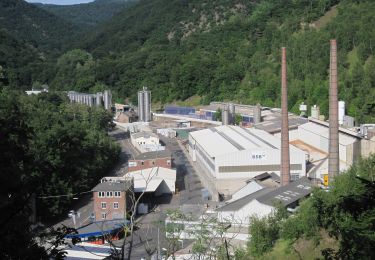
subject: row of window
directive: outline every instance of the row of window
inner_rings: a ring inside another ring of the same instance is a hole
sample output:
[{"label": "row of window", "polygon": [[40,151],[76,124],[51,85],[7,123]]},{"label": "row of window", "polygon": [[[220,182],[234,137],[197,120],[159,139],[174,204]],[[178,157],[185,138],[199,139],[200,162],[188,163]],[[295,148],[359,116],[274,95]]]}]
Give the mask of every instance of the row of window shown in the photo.
[{"label": "row of window", "polygon": [[[101,207],[102,209],[106,209],[107,207],[107,203],[105,202],[101,202]],[[119,207],[119,203],[117,202],[113,202],[113,207],[114,209],[118,209]]]},{"label": "row of window", "polygon": [[108,198],[112,197],[119,198],[121,197],[121,193],[120,191],[116,191],[112,192],[113,191],[109,191],[105,192],[98,192],[98,197],[101,198],[107,197]]}]

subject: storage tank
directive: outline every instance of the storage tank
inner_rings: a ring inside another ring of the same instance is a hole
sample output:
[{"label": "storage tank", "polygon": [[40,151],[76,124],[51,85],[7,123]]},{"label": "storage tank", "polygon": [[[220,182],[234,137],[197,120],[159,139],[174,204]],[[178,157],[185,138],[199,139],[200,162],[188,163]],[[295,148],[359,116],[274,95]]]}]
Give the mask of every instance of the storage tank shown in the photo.
[{"label": "storage tank", "polygon": [[229,115],[228,106],[225,105],[223,108],[222,115],[222,124],[224,125],[228,125],[229,123]]},{"label": "storage tank", "polygon": [[111,91],[109,90],[105,90],[103,95],[104,105],[104,106],[106,110],[110,110],[112,105],[111,100],[112,102],[111,98],[112,100]]},{"label": "storage tank", "polygon": [[344,123],[345,109],[345,102],[343,101],[339,101],[338,103],[339,113],[338,120],[340,125],[342,125]]},{"label": "storage tank", "polygon": [[101,106],[102,102],[102,94],[103,93],[100,92],[96,93],[96,104],[97,106]]},{"label": "storage tank", "polygon": [[311,107],[311,117],[317,119],[319,119],[320,115],[320,107],[316,105],[315,105]]},{"label": "storage tank", "polygon": [[260,123],[262,121],[261,118],[261,105],[258,103],[254,108],[253,116],[254,120],[255,125],[256,123]]},{"label": "storage tank", "polygon": [[143,91],[139,91],[138,94],[138,115],[139,121],[143,122],[145,120],[144,111],[144,93]]},{"label": "storage tank", "polygon": [[230,103],[228,107],[229,107],[229,124],[235,124],[235,105],[232,103]]},{"label": "storage tank", "polygon": [[146,88],[144,88],[144,104],[145,116],[145,120],[143,121],[147,122],[151,121],[151,92],[146,90],[148,89]]}]

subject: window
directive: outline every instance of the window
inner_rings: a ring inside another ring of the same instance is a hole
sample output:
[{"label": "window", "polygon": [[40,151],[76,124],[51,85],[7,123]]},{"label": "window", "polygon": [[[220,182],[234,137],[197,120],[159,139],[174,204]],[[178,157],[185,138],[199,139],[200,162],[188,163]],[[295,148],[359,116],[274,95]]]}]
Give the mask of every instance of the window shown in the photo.
[{"label": "window", "polygon": [[155,161],[152,161],[152,165],[155,165]]},{"label": "window", "polygon": [[121,192],[119,191],[115,191],[114,193],[114,197],[119,198],[121,197]]},{"label": "window", "polygon": [[98,192],[98,197],[100,198],[104,198],[105,196],[105,192]]},{"label": "window", "polygon": [[107,213],[103,212],[101,214],[102,219],[106,219],[106,214]]},{"label": "window", "polygon": [[107,191],[106,194],[107,197],[112,197],[113,196],[111,191]]},{"label": "window", "polygon": [[141,161],[141,165],[143,166],[144,165],[144,161]]},{"label": "window", "polygon": [[106,209],[106,202],[101,202],[101,207],[102,209]]},{"label": "window", "polygon": [[116,209],[120,208],[119,207],[119,203],[118,202],[114,202],[113,204],[113,208]]}]

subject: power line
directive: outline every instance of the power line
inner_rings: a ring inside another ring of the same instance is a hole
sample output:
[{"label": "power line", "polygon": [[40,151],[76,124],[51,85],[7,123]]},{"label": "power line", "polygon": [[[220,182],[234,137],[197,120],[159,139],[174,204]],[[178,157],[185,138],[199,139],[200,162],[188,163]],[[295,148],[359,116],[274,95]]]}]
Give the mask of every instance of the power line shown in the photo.
[{"label": "power line", "polygon": [[93,191],[86,191],[84,192],[77,193],[63,194],[58,195],[44,196],[39,196],[36,198],[43,199],[55,198],[64,197],[73,197],[79,195],[89,193]]}]

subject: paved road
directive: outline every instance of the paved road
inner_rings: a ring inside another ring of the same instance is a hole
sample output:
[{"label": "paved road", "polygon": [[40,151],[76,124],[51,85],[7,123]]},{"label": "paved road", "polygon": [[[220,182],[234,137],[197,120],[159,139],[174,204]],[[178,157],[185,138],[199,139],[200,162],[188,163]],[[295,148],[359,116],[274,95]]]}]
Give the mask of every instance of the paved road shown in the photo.
[{"label": "paved road", "polygon": [[[131,259],[139,259],[147,257],[148,253],[150,254],[155,253],[159,243],[160,248],[168,248],[168,243],[165,238],[164,223],[167,209],[181,209],[187,214],[191,213],[193,216],[198,217],[203,209],[202,192],[201,193],[202,186],[198,177],[186,156],[188,156],[182,150],[176,139],[172,139],[161,137],[161,140],[172,153],[174,165],[177,171],[176,186],[179,192],[172,196],[151,197],[145,198],[145,202],[150,202],[159,206],[156,210],[148,214],[141,217],[137,220],[139,229],[135,233],[134,245]],[[121,145],[121,151],[119,163],[111,173],[112,176],[121,175],[127,171],[127,161],[138,154],[129,141],[129,136],[121,129],[116,129],[109,134]],[[72,208],[81,213],[81,217],[77,222],[82,224],[86,223],[92,211],[93,204],[91,192],[85,196],[80,197],[76,206]],[[73,227],[72,219],[68,218],[58,224],[63,224]],[[185,247],[188,244],[184,242]]]}]

